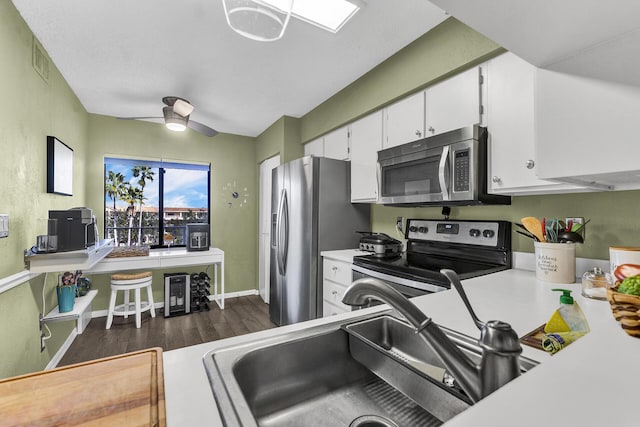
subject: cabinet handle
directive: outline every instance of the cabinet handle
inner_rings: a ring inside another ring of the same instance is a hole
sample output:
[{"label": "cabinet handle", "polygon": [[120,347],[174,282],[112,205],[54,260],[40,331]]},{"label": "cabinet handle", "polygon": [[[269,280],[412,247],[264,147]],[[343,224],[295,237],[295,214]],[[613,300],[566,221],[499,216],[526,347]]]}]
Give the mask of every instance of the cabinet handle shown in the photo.
[{"label": "cabinet handle", "polygon": [[338,292],[334,290],[333,292],[332,290],[332,295],[337,296],[338,294]]},{"label": "cabinet handle", "polygon": [[526,165],[525,163],[527,169],[533,169],[535,165],[535,161],[531,159],[526,161]]},{"label": "cabinet handle", "polygon": [[421,137],[422,133],[420,130],[416,130],[415,135],[419,137]]},{"label": "cabinet handle", "polygon": [[432,134],[435,133],[435,130],[431,125],[428,129],[428,131],[432,133]]},{"label": "cabinet handle", "polygon": [[492,182],[494,183],[498,183],[501,182],[501,178],[497,176],[493,176],[492,178]]},{"label": "cabinet handle", "polygon": [[338,267],[337,266],[333,266],[332,269],[332,271],[336,272],[338,269]]}]

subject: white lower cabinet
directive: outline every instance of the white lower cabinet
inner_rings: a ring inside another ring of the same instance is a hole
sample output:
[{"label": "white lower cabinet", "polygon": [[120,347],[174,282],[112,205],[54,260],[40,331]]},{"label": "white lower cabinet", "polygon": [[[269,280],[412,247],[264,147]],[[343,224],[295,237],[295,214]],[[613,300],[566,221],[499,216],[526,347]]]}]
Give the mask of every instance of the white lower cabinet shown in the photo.
[{"label": "white lower cabinet", "polygon": [[323,317],[344,313],[351,311],[351,306],[342,303],[342,298],[347,288],[352,283],[352,263],[328,258],[323,258]]},{"label": "white lower cabinet", "polygon": [[487,125],[489,133],[488,188],[490,193],[515,195],[565,193],[585,191],[584,188],[541,179],[537,177],[538,163],[535,147],[534,89],[536,68],[512,53],[506,53],[488,61],[487,92]]}]

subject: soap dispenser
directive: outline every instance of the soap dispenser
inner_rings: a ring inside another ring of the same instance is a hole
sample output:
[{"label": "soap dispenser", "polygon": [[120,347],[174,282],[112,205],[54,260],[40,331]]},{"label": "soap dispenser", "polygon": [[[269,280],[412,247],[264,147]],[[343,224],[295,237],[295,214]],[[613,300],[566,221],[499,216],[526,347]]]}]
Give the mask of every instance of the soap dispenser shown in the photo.
[{"label": "soap dispenser", "polygon": [[559,299],[560,305],[558,309],[554,313],[545,327],[545,332],[589,332],[590,329],[585,315],[579,306],[571,295],[572,290],[560,289],[551,289],[554,291],[563,292]]},{"label": "soap dispenser", "polygon": [[563,292],[560,298],[560,306],[553,314],[547,323],[544,328],[545,335],[542,341],[542,345],[545,350],[551,353],[555,353],[577,339],[589,332],[590,330],[586,317],[579,306],[571,295],[572,290],[558,289],[551,289],[555,291]]}]

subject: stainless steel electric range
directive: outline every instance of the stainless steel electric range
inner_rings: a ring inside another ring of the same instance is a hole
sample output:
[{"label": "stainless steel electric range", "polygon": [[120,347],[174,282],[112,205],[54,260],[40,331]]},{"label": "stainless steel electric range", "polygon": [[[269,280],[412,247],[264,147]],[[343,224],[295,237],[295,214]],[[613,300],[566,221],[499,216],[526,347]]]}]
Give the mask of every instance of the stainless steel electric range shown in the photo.
[{"label": "stainless steel electric range", "polygon": [[463,279],[489,274],[511,268],[511,223],[507,221],[432,220],[428,219],[408,219],[406,226],[405,237],[407,241],[406,252],[384,257],[375,254],[353,257],[353,280],[365,277],[373,277],[387,282],[406,296],[411,297],[445,290],[450,288],[449,282],[439,271],[444,268],[453,270]]}]

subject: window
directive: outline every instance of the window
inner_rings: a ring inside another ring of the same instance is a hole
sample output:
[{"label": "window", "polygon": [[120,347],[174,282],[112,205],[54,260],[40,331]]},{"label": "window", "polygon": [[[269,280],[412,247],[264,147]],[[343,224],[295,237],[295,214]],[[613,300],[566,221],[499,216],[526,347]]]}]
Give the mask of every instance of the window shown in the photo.
[{"label": "window", "polygon": [[117,246],[146,245],[153,247],[176,246],[185,246],[186,223],[202,223],[209,224],[210,178],[210,166],[206,165],[178,163],[174,162],[105,158],[104,165],[104,235],[115,240]]}]

